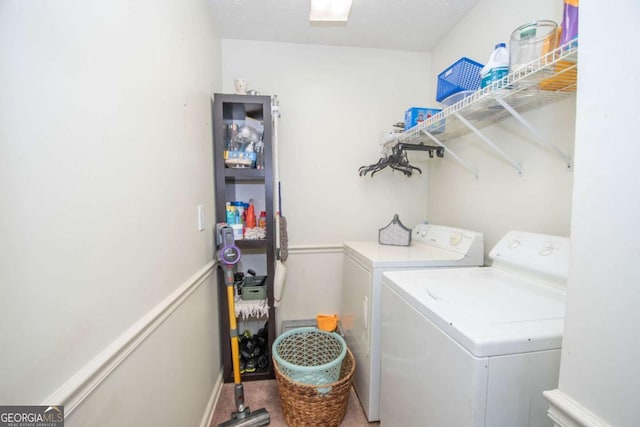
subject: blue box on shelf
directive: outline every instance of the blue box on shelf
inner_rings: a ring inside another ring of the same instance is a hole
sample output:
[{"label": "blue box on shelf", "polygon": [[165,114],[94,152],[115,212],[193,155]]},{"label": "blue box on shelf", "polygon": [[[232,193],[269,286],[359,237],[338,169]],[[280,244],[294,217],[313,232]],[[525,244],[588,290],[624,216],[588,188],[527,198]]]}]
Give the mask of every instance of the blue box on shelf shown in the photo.
[{"label": "blue box on shelf", "polygon": [[230,151],[226,150],[228,151],[224,151],[224,157],[225,165],[229,168],[255,168],[256,154],[255,152],[235,151]]},{"label": "blue box on shelf", "polygon": [[[441,111],[440,109],[416,107],[412,107],[405,111],[404,127],[405,131],[417,125],[417,124],[430,118]],[[425,130],[433,134],[444,132],[445,124],[445,120],[443,119],[429,126]]]},{"label": "blue box on shelf", "polygon": [[450,96],[458,92],[465,91],[475,91],[480,88],[481,79],[480,72],[484,65],[465,57],[463,57],[449,67],[438,75],[436,100],[440,102]]}]

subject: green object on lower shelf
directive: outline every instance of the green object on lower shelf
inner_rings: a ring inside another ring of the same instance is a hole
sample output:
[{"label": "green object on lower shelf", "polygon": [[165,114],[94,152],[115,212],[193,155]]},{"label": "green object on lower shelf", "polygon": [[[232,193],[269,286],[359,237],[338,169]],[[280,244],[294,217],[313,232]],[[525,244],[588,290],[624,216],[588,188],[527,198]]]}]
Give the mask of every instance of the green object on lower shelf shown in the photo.
[{"label": "green object on lower shelf", "polygon": [[243,300],[255,300],[266,299],[267,295],[266,288],[264,281],[256,283],[247,283],[246,278],[244,283],[241,289],[241,295]]}]

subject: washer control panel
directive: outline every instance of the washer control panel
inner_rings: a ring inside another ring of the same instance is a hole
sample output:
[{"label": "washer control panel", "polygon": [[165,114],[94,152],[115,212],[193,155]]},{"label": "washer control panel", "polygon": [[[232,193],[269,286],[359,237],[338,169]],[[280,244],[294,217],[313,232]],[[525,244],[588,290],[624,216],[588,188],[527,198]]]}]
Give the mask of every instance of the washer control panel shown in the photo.
[{"label": "washer control panel", "polygon": [[493,262],[494,267],[536,277],[549,278],[554,282],[562,283],[566,282],[568,271],[570,240],[566,237],[519,231],[510,231],[494,246],[489,255]]}]

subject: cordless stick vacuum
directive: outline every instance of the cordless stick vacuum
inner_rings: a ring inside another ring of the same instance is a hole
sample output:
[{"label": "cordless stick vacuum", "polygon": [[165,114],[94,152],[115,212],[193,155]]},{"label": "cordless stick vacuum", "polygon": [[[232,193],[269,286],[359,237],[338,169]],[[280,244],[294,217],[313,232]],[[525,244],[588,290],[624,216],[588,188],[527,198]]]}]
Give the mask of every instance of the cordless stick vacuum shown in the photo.
[{"label": "cordless stick vacuum", "polygon": [[221,246],[216,255],[219,263],[223,268],[227,293],[232,356],[232,360],[234,379],[234,394],[236,407],[236,411],[231,414],[231,419],[219,425],[219,427],[258,427],[270,424],[270,416],[264,407],[253,412],[244,403],[244,396],[243,387],[240,376],[239,361],[239,349],[237,324],[235,314],[234,267],[240,259],[241,253],[238,247],[234,244],[233,231],[231,227],[226,226],[219,229]]}]

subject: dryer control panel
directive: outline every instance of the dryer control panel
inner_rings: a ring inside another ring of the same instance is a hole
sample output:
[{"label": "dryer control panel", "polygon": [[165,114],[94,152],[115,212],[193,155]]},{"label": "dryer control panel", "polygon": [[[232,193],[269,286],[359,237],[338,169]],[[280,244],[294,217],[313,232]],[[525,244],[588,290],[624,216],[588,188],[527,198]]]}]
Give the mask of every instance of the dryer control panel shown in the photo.
[{"label": "dryer control panel", "polygon": [[478,232],[457,228],[439,225],[429,224],[419,224],[414,228],[412,238],[413,242],[433,246],[458,253],[467,257],[478,258],[476,265],[483,265],[483,234]]}]

